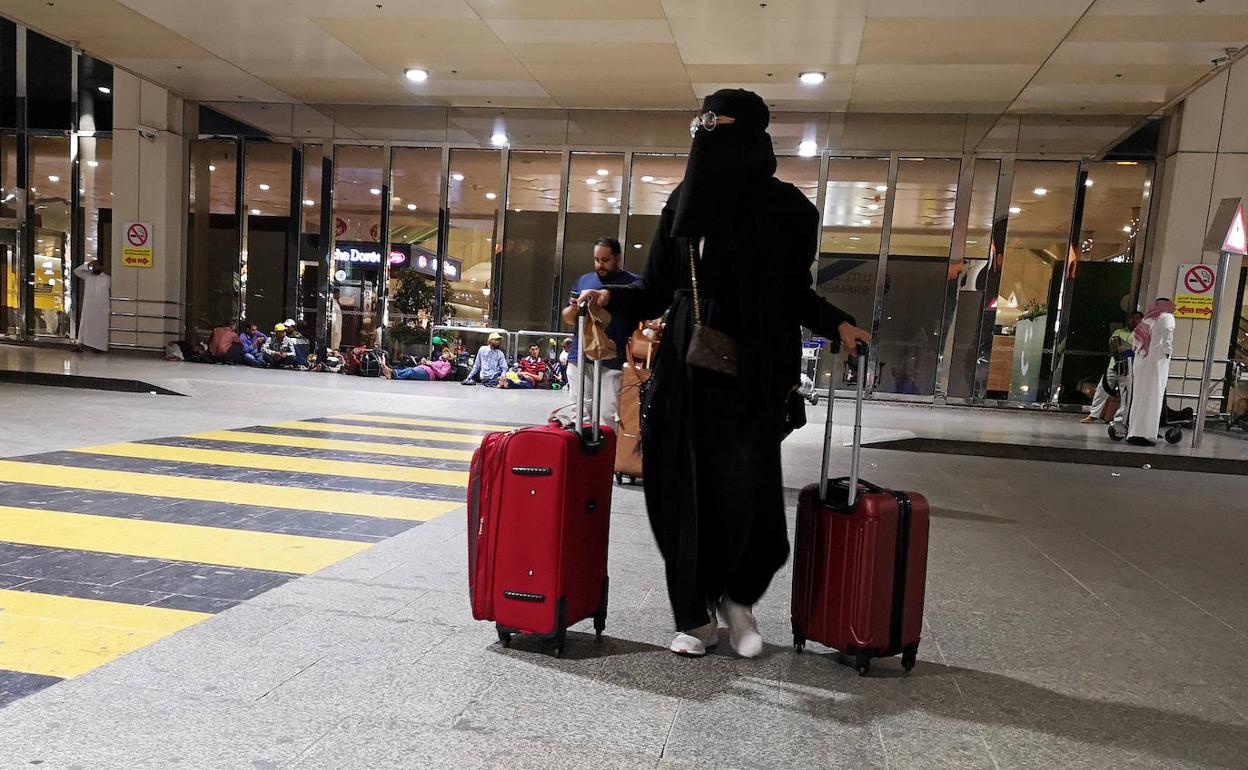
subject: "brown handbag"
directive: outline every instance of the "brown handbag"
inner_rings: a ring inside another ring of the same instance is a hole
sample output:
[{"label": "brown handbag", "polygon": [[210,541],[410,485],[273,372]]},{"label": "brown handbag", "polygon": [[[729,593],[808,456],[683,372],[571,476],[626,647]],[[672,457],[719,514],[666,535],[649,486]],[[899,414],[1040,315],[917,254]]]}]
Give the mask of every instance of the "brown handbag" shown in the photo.
[{"label": "brown handbag", "polygon": [[737,353],[737,345],[735,339],[723,332],[702,324],[701,307],[696,268],[697,257],[692,239],[689,239],[689,246],[695,322],[695,327],[686,356],[687,365],[697,367],[723,375],[734,377],[738,376]]},{"label": "brown handbag", "polygon": [[634,331],[630,337],[628,345],[628,352],[630,360],[636,365],[644,361],[644,368],[650,369],[660,340],[644,335],[644,322],[639,325],[639,329]]}]

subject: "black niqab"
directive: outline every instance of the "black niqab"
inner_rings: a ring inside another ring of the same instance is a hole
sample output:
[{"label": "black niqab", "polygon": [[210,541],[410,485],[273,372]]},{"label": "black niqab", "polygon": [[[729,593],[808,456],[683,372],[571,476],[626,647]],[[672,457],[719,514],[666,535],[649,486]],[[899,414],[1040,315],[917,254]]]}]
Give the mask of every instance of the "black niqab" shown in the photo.
[{"label": "black niqab", "polygon": [[731,232],[739,221],[739,214],[760,182],[774,175],[777,163],[770,137],[766,131],[769,120],[769,111],[764,101],[755,93],[740,89],[724,89],[707,96],[701,111],[734,118],[734,124],[720,124],[711,131],[699,130],[693,140],[671,230],[671,236],[697,237]]}]

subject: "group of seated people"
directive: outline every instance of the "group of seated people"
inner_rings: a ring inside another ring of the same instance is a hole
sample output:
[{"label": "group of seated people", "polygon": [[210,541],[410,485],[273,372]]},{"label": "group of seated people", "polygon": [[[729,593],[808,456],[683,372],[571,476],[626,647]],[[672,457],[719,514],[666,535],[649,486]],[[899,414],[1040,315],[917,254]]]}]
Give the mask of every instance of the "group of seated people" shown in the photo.
[{"label": "group of seated people", "polygon": [[[206,343],[172,343],[167,353],[168,358],[204,363],[240,364],[258,367],[287,368],[307,368],[309,351],[308,341],[300,334],[293,318],[274,326],[271,334],[261,333],[254,322],[242,321],[236,327],[224,324],[214,327]],[[175,354],[174,347],[179,348]]]},{"label": "group of seated people", "polygon": [[513,365],[509,365],[505,354],[501,348],[503,336],[492,332],[484,346],[479,349],[471,369],[461,384],[466,385],[481,384],[488,387],[497,387],[503,389],[557,389],[567,386],[568,351],[571,346],[571,340],[565,340],[562,353],[557,361],[549,362],[541,356],[541,346],[535,343],[530,345],[526,356],[520,359]]}]

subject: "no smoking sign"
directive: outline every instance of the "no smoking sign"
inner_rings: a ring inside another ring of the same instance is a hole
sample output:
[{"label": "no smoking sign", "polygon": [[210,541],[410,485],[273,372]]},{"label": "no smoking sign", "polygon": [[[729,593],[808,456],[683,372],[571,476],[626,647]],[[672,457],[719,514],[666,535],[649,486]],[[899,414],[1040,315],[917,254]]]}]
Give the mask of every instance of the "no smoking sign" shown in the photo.
[{"label": "no smoking sign", "polygon": [[1176,306],[1175,318],[1201,319],[1208,320],[1213,315],[1213,301],[1216,278],[1216,274],[1213,266],[1202,264],[1185,264],[1179,266],[1178,279],[1174,301]]},{"label": "no smoking sign", "polygon": [[122,252],[122,262],[124,266],[139,268],[150,268],[154,266],[154,260],[152,244],[152,227],[150,223],[140,222],[125,222],[125,241]]}]

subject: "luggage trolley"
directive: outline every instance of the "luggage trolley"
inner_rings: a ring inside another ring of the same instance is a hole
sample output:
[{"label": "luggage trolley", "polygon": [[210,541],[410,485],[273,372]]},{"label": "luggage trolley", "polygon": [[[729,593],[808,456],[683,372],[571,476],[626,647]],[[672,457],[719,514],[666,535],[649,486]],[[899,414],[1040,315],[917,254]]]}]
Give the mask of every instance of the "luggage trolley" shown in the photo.
[{"label": "luggage trolley", "polygon": [[802,355],[799,387],[798,394],[807,400],[812,405],[817,405],[820,397],[817,390],[816,381],[819,361],[823,347],[828,341],[819,337],[813,340],[802,342]]},{"label": "luggage trolley", "polygon": [[[1124,419],[1119,420],[1117,414],[1108,428],[1108,436],[1115,441],[1122,441],[1128,436],[1131,405],[1134,394],[1134,383],[1132,379],[1132,368],[1134,360],[1134,350],[1125,350],[1114,354],[1116,372],[1118,376],[1119,388],[1126,384],[1125,393],[1122,394],[1120,413]],[[1172,445],[1180,443],[1184,437],[1180,425],[1192,425],[1190,410],[1176,411],[1170,409],[1163,399],[1163,407],[1159,428],[1166,442]]]}]

